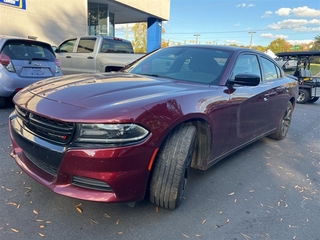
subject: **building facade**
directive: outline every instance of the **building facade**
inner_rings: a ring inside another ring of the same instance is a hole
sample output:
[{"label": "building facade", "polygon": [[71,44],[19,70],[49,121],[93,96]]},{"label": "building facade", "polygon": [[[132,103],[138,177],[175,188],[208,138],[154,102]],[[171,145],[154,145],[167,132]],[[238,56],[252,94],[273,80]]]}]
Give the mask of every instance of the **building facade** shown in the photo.
[{"label": "building facade", "polygon": [[65,39],[77,36],[104,34],[110,36],[115,36],[115,25],[118,24],[144,22],[148,22],[147,45],[147,51],[149,52],[161,46],[161,29],[162,21],[169,21],[170,13],[170,0],[67,0],[4,0],[0,0],[0,35],[6,35],[31,38],[48,42],[53,45],[57,45]]}]

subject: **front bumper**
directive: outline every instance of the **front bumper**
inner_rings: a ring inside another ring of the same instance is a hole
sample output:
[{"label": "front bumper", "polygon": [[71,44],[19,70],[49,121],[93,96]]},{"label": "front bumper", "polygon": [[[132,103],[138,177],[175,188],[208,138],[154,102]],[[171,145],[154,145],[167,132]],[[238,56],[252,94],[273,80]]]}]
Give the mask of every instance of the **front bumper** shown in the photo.
[{"label": "front bumper", "polygon": [[32,134],[21,126],[15,113],[12,113],[9,119],[10,133],[12,144],[12,148],[11,155],[19,166],[32,178],[59,194],[79,199],[102,202],[129,202],[142,200],[144,198],[149,176],[148,165],[154,150],[148,145],[146,141],[138,145],[115,148],[106,148],[102,149],[94,148],[71,148],[68,146],[60,146],[46,141]]}]

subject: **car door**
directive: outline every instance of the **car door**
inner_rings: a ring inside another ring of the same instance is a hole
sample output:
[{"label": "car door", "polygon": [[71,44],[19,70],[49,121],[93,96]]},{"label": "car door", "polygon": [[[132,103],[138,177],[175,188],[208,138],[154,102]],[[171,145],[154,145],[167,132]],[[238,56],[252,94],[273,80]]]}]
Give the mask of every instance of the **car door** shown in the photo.
[{"label": "car door", "polygon": [[63,74],[70,74],[74,73],[72,65],[73,58],[72,60],[75,45],[77,40],[75,37],[74,39],[70,39],[65,41],[59,45],[55,52],[57,57],[60,61],[61,63],[61,67]]},{"label": "car door", "polygon": [[[269,102],[265,97],[269,92],[269,86],[263,81],[257,86],[246,86],[234,85],[230,97],[230,105],[232,117],[230,129],[231,127],[230,136],[236,141],[233,141],[234,146],[229,146],[234,148],[261,136],[265,131],[267,123],[267,118],[269,106]],[[257,55],[253,54],[241,54],[238,58],[234,66],[231,77],[232,80],[237,74],[248,73],[258,75],[262,79],[261,68]]]},{"label": "car door", "polygon": [[268,87],[269,90],[265,93],[265,98],[269,105],[268,114],[266,115],[267,125],[266,132],[275,129],[278,125],[279,122],[282,118],[284,114],[283,109],[286,109],[287,104],[290,99],[289,90],[289,86],[287,85],[281,70],[280,70],[279,66],[272,61],[262,56],[260,59],[261,60],[262,72],[263,80]]},{"label": "car door", "polygon": [[85,72],[88,73],[92,73],[96,72],[96,67],[95,50],[97,42],[97,38],[95,37],[82,37],[80,39],[76,50],[72,57],[73,59],[72,63],[74,72],[77,73],[81,73]]}]

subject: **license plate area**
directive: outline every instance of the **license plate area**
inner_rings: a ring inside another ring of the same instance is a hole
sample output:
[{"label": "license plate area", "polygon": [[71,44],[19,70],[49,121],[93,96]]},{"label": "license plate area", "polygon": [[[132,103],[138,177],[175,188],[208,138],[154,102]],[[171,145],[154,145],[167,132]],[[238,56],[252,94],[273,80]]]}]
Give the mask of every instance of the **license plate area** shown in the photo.
[{"label": "license plate area", "polygon": [[26,77],[48,77],[52,76],[52,74],[49,68],[23,68],[21,74],[21,76]]}]

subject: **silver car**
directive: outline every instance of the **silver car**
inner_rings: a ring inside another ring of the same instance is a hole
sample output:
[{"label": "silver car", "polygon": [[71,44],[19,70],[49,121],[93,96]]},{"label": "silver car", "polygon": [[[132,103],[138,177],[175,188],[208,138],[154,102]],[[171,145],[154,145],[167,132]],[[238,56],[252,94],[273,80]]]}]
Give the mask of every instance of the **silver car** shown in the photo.
[{"label": "silver car", "polygon": [[50,77],[61,76],[62,72],[60,66],[60,60],[56,58],[55,54],[50,44],[43,42],[29,39],[4,36],[0,36],[0,109],[5,106],[7,99],[11,99],[15,94],[23,88],[37,81]]}]

